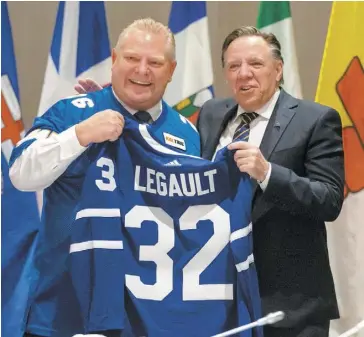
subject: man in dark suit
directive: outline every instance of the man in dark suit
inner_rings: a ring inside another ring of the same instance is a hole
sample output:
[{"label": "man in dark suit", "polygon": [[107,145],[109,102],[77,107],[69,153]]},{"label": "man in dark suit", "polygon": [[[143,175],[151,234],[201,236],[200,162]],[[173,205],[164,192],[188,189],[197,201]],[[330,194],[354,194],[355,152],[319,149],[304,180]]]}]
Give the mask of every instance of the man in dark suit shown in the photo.
[{"label": "man in dark suit", "polygon": [[[333,280],[329,264],[326,236],[325,221],[333,221],[339,214],[343,202],[344,168],[341,121],[338,113],[331,108],[292,97],[280,87],[283,80],[283,62],[279,42],[273,34],[265,34],[252,27],[243,27],[235,30],[226,37],[222,50],[222,62],[226,79],[235,99],[212,99],[201,108],[198,124],[204,158],[211,159],[218,149],[229,144],[229,148],[235,152],[234,158],[241,172],[246,172],[251,176],[254,187],[252,214],[255,259],[264,313],[280,310],[285,312],[286,318],[274,326],[265,328],[265,337],[328,337],[329,321],[339,317]],[[245,132],[247,141],[232,142],[235,134]]]}]

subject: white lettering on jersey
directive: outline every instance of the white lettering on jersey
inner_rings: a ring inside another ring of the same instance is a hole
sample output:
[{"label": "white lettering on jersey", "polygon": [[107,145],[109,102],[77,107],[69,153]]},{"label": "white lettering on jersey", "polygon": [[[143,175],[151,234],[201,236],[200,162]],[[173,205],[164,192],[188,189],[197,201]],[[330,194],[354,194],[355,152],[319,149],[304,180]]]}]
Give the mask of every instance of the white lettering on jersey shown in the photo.
[{"label": "white lettering on jersey", "polygon": [[183,196],[182,192],[179,185],[175,174],[171,174],[170,176],[169,185],[169,196],[172,197],[176,194],[179,196]]},{"label": "white lettering on jersey", "polygon": [[161,172],[157,172],[156,175],[157,193],[158,195],[165,196],[167,195],[167,186],[165,182],[166,178],[166,176]]},{"label": "white lettering on jersey", "polygon": [[116,182],[114,178],[115,170],[113,161],[111,159],[103,157],[100,157],[97,162],[96,165],[101,168],[103,168],[102,173],[102,178],[104,178],[104,180],[99,179],[95,180],[95,183],[100,190],[107,191],[114,191],[116,187]]},{"label": "white lettering on jersey", "polygon": [[143,283],[140,276],[125,274],[126,285],[137,298],[161,301],[173,290],[173,260],[167,255],[174,246],[175,242],[173,220],[163,209],[157,207],[135,206],[132,210],[127,213],[125,217],[125,227],[134,228],[141,228],[145,220],[153,220],[157,226],[159,241],[154,245],[141,245],[139,248],[139,261],[153,261],[156,266],[156,282],[152,285]]},{"label": "white lettering on jersey", "polygon": [[163,132],[165,143],[169,145],[180,149],[186,151],[186,147],[184,139],[177,137],[168,133]]},{"label": "white lettering on jersey", "polygon": [[80,97],[71,101],[72,104],[78,108],[94,107],[94,103],[90,98],[84,97]]},{"label": "white lettering on jersey", "polygon": [[[148,168],[142,168],[138,164],[135,169],[134,190],[164,196],[186,196],[188,197],[201,196],[206,194],[215,192],[215,184],[214,177],[217,172],[216,169],[206,171],[202,173],[189,173],[171,174],[166,177],[165,173],[155,171],[155,170]],[[141,174],[141,170],[144,169],[146,178],[142,183]],[[202,186],[206,186],[204,190]]]},{"label": "white lettering on jersey", "polygon": [[[204,230],[200,227],[212,224],[214,231],[210,238],[182,268],[182,300],[187,301],[224,300],[234,300],[233,284],[228,283],[214,284],[201,284],[200,276],[214,261],[229,243],[231,234],[229,214],[217,204],[189,206],[179,219],[179,226],[181,231],[194,230]],[[156,224],[158,232],[158,240],[155,245],[139,245],[139,261],[150,261],[155,263],[156,280],[154,284],[146,284],[139,275],[126,274],[126,285],[136,298],[148,300],[161,301],[165,298],[174,290],[173,286],[175,274],[174,262],[168,254],[174,248],[176,231],[173,219],[162,209],[158,207],[135,206],[125,215],[125,228],[137,228],[141,230],[145,221],[152,221]],[[211,220],[208,222],[199,222],[202,220]]]}]

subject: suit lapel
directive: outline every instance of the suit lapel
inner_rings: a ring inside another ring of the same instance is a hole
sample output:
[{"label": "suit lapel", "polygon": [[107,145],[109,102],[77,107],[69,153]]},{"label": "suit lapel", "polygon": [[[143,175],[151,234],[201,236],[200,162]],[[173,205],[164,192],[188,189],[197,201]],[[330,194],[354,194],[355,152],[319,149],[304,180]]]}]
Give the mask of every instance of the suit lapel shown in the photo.
[{"label": "suit lapel", "polygon": [[260,146],[260,150],[266,159],[268,161],[272,153],[278,142],[295,113],[295,107],[297,107],[297,101],[292,97],[287,94],[282,90],[282,91],[269,121]]},{"label": "suit lapel", "polygon": [[[282,88],[281,92],[268,124],[263,137],[260,147],[260,149],[265,159],[269,161],[269,159],[291,120],[295,114],[295,109],[298,105],[298,101],[294,98],[286,93]],[[258,185],[254,179],[253,181],[253,194],[254,196]]]},{"label": "suit lapel", "polygon": [[207,159],[211,160],[215,152],[216,148],[219,143],[220,138],[228,123],[231,118],[233,117],[237,110],[237,104],[233,101],[229,101],[225,106],[226,112],[220,115],[218,120],[213,124],[214,126],[211,130],[208,138],[206,144],[207,149],[206,150],[203,157]]}]

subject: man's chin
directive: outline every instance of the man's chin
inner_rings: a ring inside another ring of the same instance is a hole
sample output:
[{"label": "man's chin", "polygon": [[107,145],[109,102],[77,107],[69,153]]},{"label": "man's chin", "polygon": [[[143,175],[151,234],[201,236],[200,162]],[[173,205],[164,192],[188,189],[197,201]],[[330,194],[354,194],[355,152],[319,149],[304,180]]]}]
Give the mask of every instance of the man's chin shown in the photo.
[{"label": "man's chin", "polygon": [[240,106],[246,111],[251,112],[256,110],[258,105],[259,105],[257,99],[253,97],[249,98],[246,98],[242,99],[242,97],[238,97],[237,101],[239,105]]},{"label": "man's chin", "polygon": [[128,94],[129,100],[132,100],[138,102],[144,102],[150,100],[152,95],[150,93],[142,92],[132,92]]},{"label": "man's chin", "polygon": [[151,99],[150,96],[146,97],[142,97],[138,96],[129,99],[129,104],[128,104],[131,108],[139,110],[144,109],[144,110],[152,108],[154,104],[151,103]]}]

